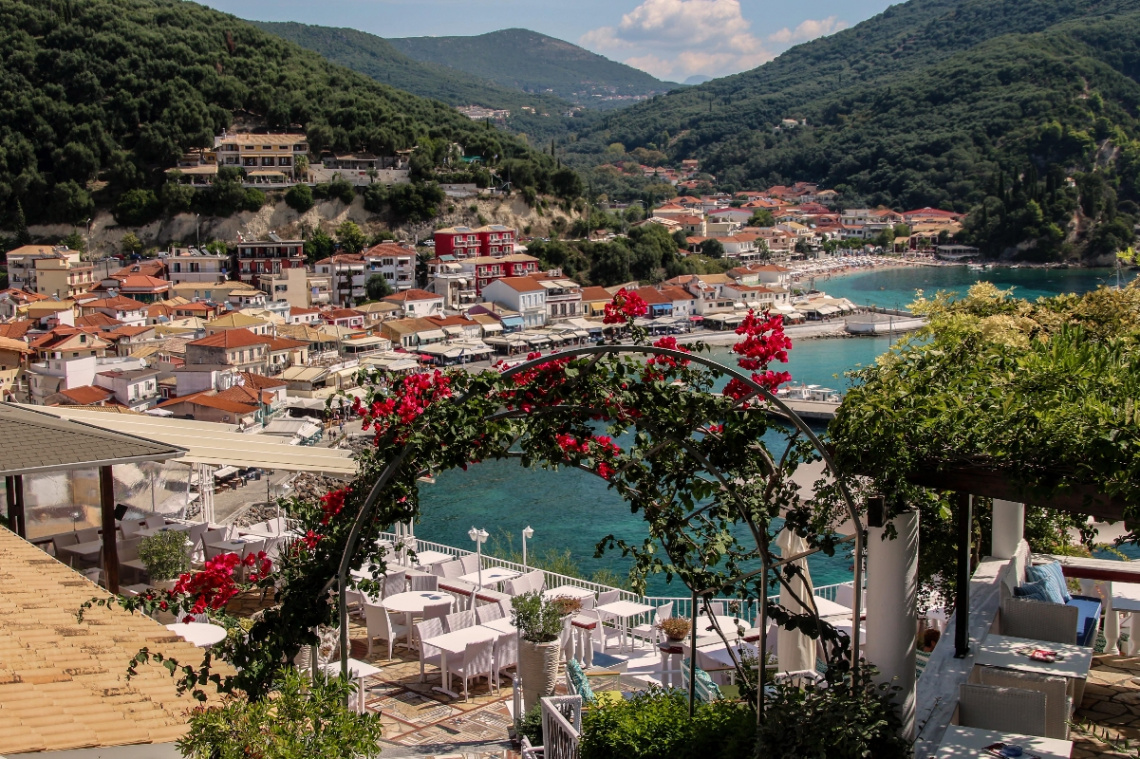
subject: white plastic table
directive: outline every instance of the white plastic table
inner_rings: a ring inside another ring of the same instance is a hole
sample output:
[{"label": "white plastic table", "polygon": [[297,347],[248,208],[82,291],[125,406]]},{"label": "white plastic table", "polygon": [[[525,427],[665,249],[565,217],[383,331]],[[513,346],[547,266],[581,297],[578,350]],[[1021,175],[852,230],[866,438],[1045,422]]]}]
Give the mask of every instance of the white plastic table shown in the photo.
[{"label": "white plastic table", "polygon": [[223,552],[241,554],[246,545],[246,541],[228,540],[215,542],[208,544],[212,548],[221,548]]},{"label": "white plastic table", "polygon": [[581,587],[569,585],[562,585],[557,587],[545,590],[543,594],[544,599],[548,600],[559,597],[565,597],[581,599],[594,595],[594,591]]},{"label": "white plastic table", "polygon": [[456,557],[446,553],[430,550],[415,553],[414,563],[416,567],[429,566],[455,559]]},{"label": "white plastic table", "polygon": [[[1068,690],[1077,705],[1081,702],[1093,655],[1092,647],[1038,641],[1029,639],[998,635],[990,633],[979,645],[974,658],[976,665],[998,667],[1040,674],[1062,676],[1069,679]],[[1052,650],[1065,657],[1063,661],[1047,662],[1038,661],[1016,652],[1024,648],[1040,648]]]},{"label": "white plastic table", "polygon": [[413,614],[424,612],[424,606],[438,604],[443,602],[454,603],[454,597],[444,591],[409,591],[392,595],[382,601],[380,605],[392,612],[406,614],[406,625],[408,630],[409,640],[411,635]]},{"label": "white plastic table", "polygon": [[[613,617],[618,620],[621,632],[621,641],[619,645],[619,651],[624,651],[625,642],[629,634],[629,621],[634,617],[654,611],[655,607],[648,605],[625,600],[619,600],[596,608],[603,615]],[[632,639],[630,643],[632,649]]]},{"label": "white plastic table", "polygon": [[436,686],[432,689],[458,699],[458,694],[450,689],[450,674],[448,670],[447,659],[448,655],[463,656],[468,644],[497,639],[500,634],[497,630],[481,625],[477,625],[430,638],[425,639],[422,643],[441,649],[440,667],[443,677],[441,686]]},{"label": "white plastic table", "polygon": [[1021,746],[1025,750],[1025,754],[1032,754],[1045,759],[1069,759],[1074,744],[1070,741],[1050,738],[1012,734],[1006,734],[994,731],[952,725],[947,728],[935,759],[960,759],[982,757],[989,755],[983,752],[985,748],[996,743]]},{"label": "white plastic table", "polygon": [[[721,631],[727,638],[731,639],[737,637],[738,627],[747,630],[751,628],[751,624],[742,618],[717,615],[715,620]],[[698,637],[711,635],[720,639],[713,626],[707,615],[702,615],[698,620]]]},{"label": "white plastic table", "polygon": [[99,539],[65,546],[60,546],[59,550],[65,553],[84,559],[92,559],[100,552],[103,546],[103,539]]},{"label": "white plastic table", "polygon": [[161,532],[171,531],[180,532],[189,532],[191,525],[179,523],[165,525],[159,528],[153,528],[143,527],[136,531],[136,536],[143,537],[150,537]]},{"label": "white plastic table", "polygon": [[853,614],[853,609],[822,597],[816,596],[814,600],[819,617],[830,617],[845,616],[850,620]]},{"label": "white plastic table", "polygon": [[[348,666],[349,678],[359,681],[357,689],[357,713],[365,714],[365,693],[364,678],[370,676],[378,674],[383,670],[368,663],[350,657],[347,662]],[[341,661],[327,663],[321,667],[324,673],[331,676],[339,676],[341,672]]]},{"label": "white plastic table", "polygon": [[1129,639],[1125,646],[1125,655],[1135,655],[1140,649],[1137,639],[1140,635],[1137,623],[1137,617],[1133,616],[1136,612],[1140,612],[1140,584],[1112,582],[1112,607],[1115,612],[1127,613],[1132,619]]},{"label": "white plastic table", "polygon": [[488,628],[497,632],[501,635],[507,635],[517,633],[517,628],[508,617],[498,619],[489,621],[480,624],[480,626]]},{"label": "white plastic table", "polygon": [[209,647],[225,639],[227,632],[223,627],[209,623],[191,622],[189,623],[181,623],[167,624],[166,628],[182,638],[198,647]]},{"label": "white plastic table", "polygon": [[485,587],[491,585],[496,585],[500,582],[520,576],[520,572],[504,567],[491,567],[483,569],[481,573],[482,581],[482,586],[479,585],[480,577],[480,571],[471,572],[456,578],[462,581],[474,584],[480,587]]}]

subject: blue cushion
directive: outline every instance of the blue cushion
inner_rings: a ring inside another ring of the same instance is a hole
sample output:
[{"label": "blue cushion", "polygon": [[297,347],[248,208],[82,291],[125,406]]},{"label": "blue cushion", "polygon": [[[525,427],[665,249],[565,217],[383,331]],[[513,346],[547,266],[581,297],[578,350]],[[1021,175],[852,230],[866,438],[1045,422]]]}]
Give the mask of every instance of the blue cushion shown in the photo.
[{"label": "blue cushion", "polygon": [[1028,599],[1050,603],[1062,603],[1051,593],[1049,585],[1045,580],[1033,582],[1028,582],[1015,588],[1014,591],[1015,596]]},{"label": "blue cushion", "polygon": [[578,695],[582,698],[584,703],[589,703],[594,701],[595,697],[587,677],[576,659],[570,659],[567,663],[567,673]]},{"label": "blue cushion", "polygon": [[1079,614],[1077,628],[1078,644],[1084,646],[1094,646],[1098,632],[1102,606],[1099,598],[1080,596],[1075,596],[1065,605],[1077,607]]},{"label": "blue cushion", "polygon": [[1060,603],[1067,603],[1072,597],[1068,591],[1066,582],[1059,561],[1029,566],[1026,571],[1028,581],[1036,581],[1045,579],[1056,588],[1056,592],[1061,598]]}]

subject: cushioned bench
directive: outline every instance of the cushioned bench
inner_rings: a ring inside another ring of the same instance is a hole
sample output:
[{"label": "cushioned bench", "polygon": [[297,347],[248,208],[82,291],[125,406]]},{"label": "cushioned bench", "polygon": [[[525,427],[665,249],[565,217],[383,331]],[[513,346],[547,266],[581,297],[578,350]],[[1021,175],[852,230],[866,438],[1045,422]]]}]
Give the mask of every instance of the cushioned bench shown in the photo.
[{"label": "cushioned bench", "polygon": [[1094,646],[1096,642],[1102,608],[1102,603],[1100,599],[1094,597],[1080,596],[1072,596],[1071,600],[1067,602],[1065,606],[1076,607],[1079,613],[1077,625],[1077,643],[1084,646]]}]

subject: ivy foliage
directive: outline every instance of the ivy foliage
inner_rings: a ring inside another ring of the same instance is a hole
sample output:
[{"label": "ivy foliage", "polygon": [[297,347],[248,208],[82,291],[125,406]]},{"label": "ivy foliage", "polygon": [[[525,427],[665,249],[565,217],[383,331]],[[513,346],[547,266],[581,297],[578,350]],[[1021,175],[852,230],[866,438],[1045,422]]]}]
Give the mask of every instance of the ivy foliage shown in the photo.
[{"label": "ivy foliage", "polygon": [[[939,575],[956,542],[949,495],[913,486],[907,476],[932,470],[996,472],[1027,494],[1030,506],[1048,507],[1050,496],[1085,488],[1134,504],[1140,502],[1140,425],[1136,408],[1140,397],[1140,288],[1101,289],[1082,295],[1064,295],[1027,302],[984,282],[957,300],[948,292],[920,298],[911,307],[928,318],[928,327],[900,341],[871,367],[852,373],[854,382],[829,429],[837,463],[843,470],[869,476],[870,487],[884,494],[892,508],[918,507],[923,513],[919,571],[928,588],[937,587],[952,599],[953,579]],[[1064,550],[1066,528],[1083,523],[1077,516],[1030,508],[1027,535],[1039,550]],[[988,505],[983,502],[979,531],[986,527]]]}]

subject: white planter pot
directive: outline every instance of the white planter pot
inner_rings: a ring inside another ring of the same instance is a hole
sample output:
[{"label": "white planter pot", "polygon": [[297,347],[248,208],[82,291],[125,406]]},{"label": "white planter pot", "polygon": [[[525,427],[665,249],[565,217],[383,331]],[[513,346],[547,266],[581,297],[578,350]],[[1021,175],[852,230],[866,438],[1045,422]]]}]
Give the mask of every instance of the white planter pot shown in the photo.
[{"label": "white planter pot", "polygon": [[556,687],[558,671],[558,663],[561,651],[560,641],[540,643],[519,639],[519,657],[518,670],[523,690],[524,714],[530,711],[543,697],[553,695]]}]

